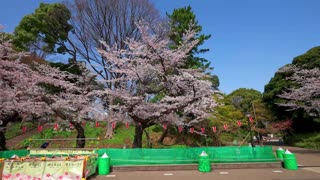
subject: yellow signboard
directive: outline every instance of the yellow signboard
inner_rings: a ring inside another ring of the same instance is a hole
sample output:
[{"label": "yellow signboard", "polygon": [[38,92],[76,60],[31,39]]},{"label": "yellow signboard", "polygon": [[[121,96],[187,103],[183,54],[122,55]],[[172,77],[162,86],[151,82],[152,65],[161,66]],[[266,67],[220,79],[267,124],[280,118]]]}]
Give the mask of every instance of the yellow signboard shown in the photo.
[{"label": "yellow signboard", "polygon": [[69,180],[81,180],[84,175],[84,171],[85,159],[76,159],[68,161],[66,160],[49,160],[43,161],[25,160],[27,161],[8,160],[4,161],[3,174],[2,179],[15,179],[20,180],[18,179],[29,180]]},{"label": "yellow signboard", "polygon": [[97,153],[94,151],[96,150],[79,149],[65,149],[61,150],[55,149],[30,149],[30,155],[48,155],[88,155]]}]

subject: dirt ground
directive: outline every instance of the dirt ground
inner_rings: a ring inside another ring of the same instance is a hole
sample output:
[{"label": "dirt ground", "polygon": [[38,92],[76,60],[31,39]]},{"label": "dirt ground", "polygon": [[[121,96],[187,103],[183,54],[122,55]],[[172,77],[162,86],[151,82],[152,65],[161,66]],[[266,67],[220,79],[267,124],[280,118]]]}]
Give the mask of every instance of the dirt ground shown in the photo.
[{"label": "dirt ground", "polygon": [[[6,140],[6,147],[10,150],[17,148],[17,144],[22,141],[29,138],[34,135],[39,133],[37,129],[38,128],[33,128],[28,131],[12,138]],[[53,128],[51,127],[53,126],[48,125],[42,125],[44,126],[43,129]]]}]

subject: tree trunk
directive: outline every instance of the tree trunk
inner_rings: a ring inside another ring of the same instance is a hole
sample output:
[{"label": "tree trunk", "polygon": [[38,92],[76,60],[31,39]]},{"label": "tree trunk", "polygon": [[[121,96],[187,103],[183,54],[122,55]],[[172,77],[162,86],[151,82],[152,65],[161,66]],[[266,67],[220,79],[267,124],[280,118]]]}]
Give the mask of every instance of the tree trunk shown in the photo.
[{"label": "tree trunk", "polygon": [[1,147],[0,151],[4,151],[7,150],[6,145],[5,130],[0,130],[0,149]]},{"label": "tree trunk", "polygon": [[113,114],[113,110],[110,106],[113,105],[113,100],[114,100],[112,96],[109,97],[109,113],[107,119],[107,130],[105,136],[105,138],[112,139],[113,135],[113,130],[111,121],[112,121]]},{"label": "tree trunk", "polygon": [[162,144],[164,140],[165,137],[167,136],[169,127],[167,127],[159,139],[158,142]]},{"label": "tree trunk", "polygon": [[147,146],[148,148],[152,148],[152,142],[150,138],[149,133],[145,130],[147,129],[144,129],[145,135],[146,133],[147,141]]},{"label": "tree trunk", "polygon": [[107,124],[107,130],[105,136],[105,138],[112,139],[113,135],[113,131],[112,124],[108,119]]},{"label": "tree trunk", "polygon": [[77,137],[76,144],[76,148],[84,148],[85,146],[86,141],[85,138],[84,130],[81,124],[82,123],[76,122],[71,122],[77,131]]},{"label": "tree trunk", "polygon": [[187,138],[187,133],[186,135],[185,131],[183,131],[180,136],[182,136],[182,142],[186,145],[188,146],[189,145],[186,139],[187,139],[186,136]]},{"label": "tree trunk", "polygon": [[14,111],[0,111],[1,116],[0,135],[0,151],[3,151],[7,150],[6,145],[6,140],[5,136],[6,132],[6,127],[9,122],[14,122],[21,121],[21,117],[20,119],[18,112]]},{"label": "tree trunk", "polygon": [[213,134],[212,139],[213,140],[212,143],[213,146],[221,146],[220,134],[221,133],[217,132]]},{"label": "tree trunk", "polygon": [[144,127],[141,125],[136,125],[135,130],[135,134],[133,143],[132,148],[142,148],[142,138]]}]

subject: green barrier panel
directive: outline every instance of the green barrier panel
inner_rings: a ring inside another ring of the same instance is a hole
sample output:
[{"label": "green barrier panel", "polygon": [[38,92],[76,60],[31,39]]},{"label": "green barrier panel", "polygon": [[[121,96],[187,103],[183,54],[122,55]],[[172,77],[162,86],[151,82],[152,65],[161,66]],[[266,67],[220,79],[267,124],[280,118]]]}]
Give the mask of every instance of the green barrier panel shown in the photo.
[{"label": "green barrier panel", "polygon": [[29,152],[28,150],[13,150],[9,151],[1,151],[0,154],[0,158],[10,158],[14,155],[16,155],[20,157],[26,156],[30,153]]},{"label": "green barrier panel", "polygon": [[284,167],[289,170],[297,170],[298,168],[295,154],[290,154],[284,153]]},{"label": "green barrier panel", "polygon": [[140,149],[101,149],[97,150],[99,157],[105,152],[111,159],[111,165],[119,165],[117,166],[126,165],[136,165],[169,164],[193,164],[198,163],[199,159],[199,155],[203,150],[207,153],[211,163],[221,163],[244,162],[276,162],[277,160],[275,157],[271,146],[244,147],[231,146],[227,147],[210,147],[188,148],[157,149],[148,149],[144,148]]}]

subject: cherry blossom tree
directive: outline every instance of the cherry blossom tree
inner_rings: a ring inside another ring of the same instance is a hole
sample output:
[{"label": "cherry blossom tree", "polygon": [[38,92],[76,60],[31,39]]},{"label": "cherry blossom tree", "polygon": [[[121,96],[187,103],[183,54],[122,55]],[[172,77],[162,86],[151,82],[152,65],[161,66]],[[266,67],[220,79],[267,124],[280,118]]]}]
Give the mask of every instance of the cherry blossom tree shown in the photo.
[{"label": "cherry blossom tree", "polygon": [[[91,109],[88,107],[92,106],[92,102],[94,97],[92,92],[97,86],[92,84],[92,83],[95,76],[90,74],[83,66],[78,66],[83,68],[83,74],[79,76],[51,67],[46,64],[36,65],[31,66],[24,64],[19,61],[25,54],[16,52],[11,48],[11,44],[9,41],[5,41],[0,44],[0,119],[2,123],[1,127],[6,127],[7,123],[11,121],[19,115],[23,117],[30,116],[40,118],[42,118],[48,115],[55,115],[60,118],[73,124],[77,130],[78,136],[77,147],[84,147],[85,143],[84,138],[84,131],[80,124],[81,119],[86,118]],[[2,140],[4,136],[5,129],[0,134]],[[5,149],[5,142],[1,141],[3,149]],[[54,92],[52,92],[52,88],[56,88]]]},{"label": "cherry blossom tree", "polygon": [[[167,35],[169,26],[166,18],[162,18],[152,2],[148,0],[97,0],[93,1],[81,0],[73,0],[69,1],[64,1],[64,2],[71,12],[71,18],[69,22],[73,26],[72,33],[69,34],[71,40],[69,49],[75,49],[79,57],[87,62],[91,69],[102,79],[109,80],[116,78],[120,78],[124,75],[109,70],[115,68],[114,65],[110,65],[109,60],[102,56],[96,51],[96,47],[105,48],[100,45],[100,40],[105,41],[108,45],[118,47],[118,49],[125,49],[127,45],[123,42],[128,38],[132,38],[136,40],[141,38],[139,31],[135,24],[136,21],[143,20],[153,25],[157,25],[161,24],[162,28],[152,29],[163,36]],[[112,125],[109,119],[108,123],[106,137],[112,137],[113,131]],[[108,107],[109,115],[108,119],[115,115],[112,108]],[[111,88],[111,83],[104,83],[107,88]],[[110,104],[112,104],[113,98],[109,97]]]},{"label": "cherry blossom tree", "polygon": [[[95,81],[95,75],[90,73],[90,71],[80,64],[76,64],[81,70],[81,75],[71,75],[73,83],[68,80],[68,83],[70,83],[77,88],[73,91],[70,91],[63,87],[63,92],[55,93],[47,95],[47,96],[51,103],[49,103],[50,107],[54,112],[56,116],[65,121],[67,120],[69,122],[74,126],[77,131],[77,140],[76,147],[82,148],[85,147],[85,139],[84,130],[81,122],[84,120],[98,120],[104,117],[100,113],[96,116],[90,118],[89,113],[95,113],[95,104],[96,97],[94,91],[99,88],[98,84]],[[61,72],[60,69],[56,71]],[[63,80],[67,80],[64,77]],[[69,75],[71,73],[66,73]]]},{"label": "cherry blossom tree", "polygon": [[[190,50],[198,43],[194,39],[195,31],[189,30],[185,33],[180,46],[175,49],[170,49],[169,46],[171,42],[169,39],[161,38],[156,34],[152,34],[147,24],[143,23],[137,23],[142,37],[140,41],[129,39],[125,42],[127,49],[119,49],[102,42],[104,48],[97,50],[104,58],[109,60],[110,65],[117,68],[110,69],[110,72],[124,74],[122,76],[106,82],[112,83],[112,87],[104,90],[119,102],[112,108],[121,114],[127,114],[127,118],[135,125],[135,132],[133,148],[142,148],[142,136],[144,129],[155,124],[169,124],[178,126],[191,127],[196,124],[205,119],[217,104],[212,97],[214,91],[211,87],[211,82],[204,80],[206,75],[198,70],[181,68],[185,65]],[[119,118],[115,117],[114,121],[123,121],[123,116]]]},{"label": "cherry blossom tree", "polygon": [[286,90],[282,94],[278,96],[286,100],[284,103],[279,103],[280,106],[288,107],[288,110],[303,109],[311,115],[314,116],[319,117],[320,115],[320,69],[318,68],[309,69],[303,68],[292,65],[287,65],[278,71],[283,72],[293,73],[294,74],[287,79],[293,81],[296,85],[296,87],[290,88]]}]

